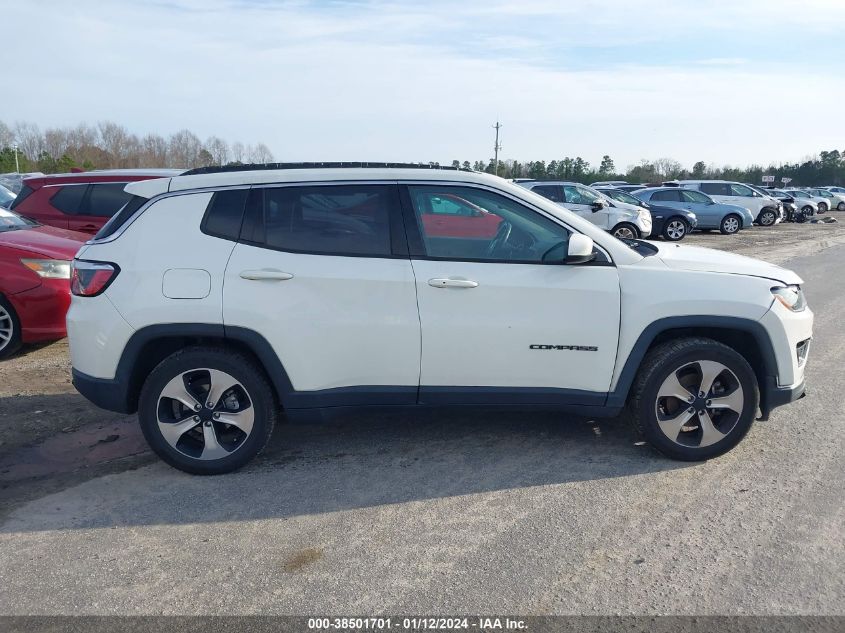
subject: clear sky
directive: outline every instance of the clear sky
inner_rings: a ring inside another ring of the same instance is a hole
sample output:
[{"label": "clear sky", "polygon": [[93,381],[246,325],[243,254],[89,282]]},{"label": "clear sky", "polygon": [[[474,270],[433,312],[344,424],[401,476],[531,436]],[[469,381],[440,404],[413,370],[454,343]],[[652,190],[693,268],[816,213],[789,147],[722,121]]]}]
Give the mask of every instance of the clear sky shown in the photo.
[{"label": "clear sky", "polygon": [[139,134],[154,132],[166,135],[187,127],[203,138],[215,134],[230,141],[265,142],[279,160],[471,161],[492,156],[493,122],[502,120],[502,158],[549,160],[579,155],[596,165],[607,152],[621,169],[644,159],[672,157],[689,166],[696,161],[738,165],[797,161],[826,149],[845,150],[845,0],[492,0],[412,1],[152,0],[130,2],[94,0],[0,0],[3,23],[3,90],[0,121],[28,120],[44,128],[110,119]]}]

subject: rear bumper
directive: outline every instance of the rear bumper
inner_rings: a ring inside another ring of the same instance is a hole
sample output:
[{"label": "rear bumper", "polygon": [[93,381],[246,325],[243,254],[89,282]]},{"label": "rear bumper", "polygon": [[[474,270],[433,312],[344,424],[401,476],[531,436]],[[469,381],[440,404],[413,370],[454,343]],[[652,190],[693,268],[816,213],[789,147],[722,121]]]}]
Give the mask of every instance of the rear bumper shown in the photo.
[{"label": "rear bumper", "polygon": [[111,411],[128,414],[136,411],[130,403],[128,395],[128,384],[120,380],[99,378],[88,375],[72,368],[72,383],[79,393],[98,407]]}]

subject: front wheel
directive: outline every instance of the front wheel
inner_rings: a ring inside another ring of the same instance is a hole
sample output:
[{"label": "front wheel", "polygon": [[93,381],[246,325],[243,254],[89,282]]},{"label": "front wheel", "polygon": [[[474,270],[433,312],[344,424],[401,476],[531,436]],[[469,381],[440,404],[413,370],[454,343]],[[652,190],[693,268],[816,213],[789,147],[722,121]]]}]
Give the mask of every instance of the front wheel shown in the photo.
[{"label": "front wheel", "polygon": [[640,235],[640,232],[638,228],[632,224],[623,222],[617,225],[612,231],[612,236],[623,239],[638,239]]},{"label": "front wheel", "polygon": [[840,211],[845,211],[845,202],[840,202],[837,206],[837,210]]},{"label": "front wheel", "polygon": [[803,213],[804,212],[805,216],[814,216],[814,212],[813,208],[809,205],[807,205],[802,208]]},{"label": "front wheel", "polygon": [[240,468],[255,457],[265,446],[272,432],[276,415],[276,405],[272,389],[262,371],[248,358],[236,352],[210,347],[194,347],[174,353],[159,364],[148,377],[142,389],[139,401],[139,420],[144,435],[152,450],[171,466],[189,473],[206,475],[227,473]]},{"label": "front wheel", "polygon": [[4,297],[0,296],[0,360],[10,357],[20,348],[22,343],[20,323],[16,313],[12,306]]},{"label": "front wheel", "polygon": [[688,223],[680,217],[672,217],[665,223],[662,233],[663,237],[668,241],[679,241],[683,239],[689,231]]},{"label": "front wheel", "polygon": [[774,225],[777,219],[777,215],[776,212],[770,209],[764,209],[759,215],[757,219],[759,224],[762,226],[770,226]]},{"label": "front wheel", "polygon": [[741,229],[741,220],[739,216],[733,214],[729,214],[723,218],[720,224],[720,230],[722,234],[735,234]]},{"label": "front wheel", "polygon": [[819,202],[818,207],[819,213],[823,213],[827,212],[829,208],[828,207],[827,203],[823,202]]},{"label": "front wheel", "polygon": [[632,388],[629,409],[635,429],[654,447],[668,457],[685,461],[701,461],[723,454],[737,445],[749,430],[759,403],[759,394],[755,374],[745,358],[729,347],[712,339],[694,337],[667,342],[651,350],[646,356]]}]

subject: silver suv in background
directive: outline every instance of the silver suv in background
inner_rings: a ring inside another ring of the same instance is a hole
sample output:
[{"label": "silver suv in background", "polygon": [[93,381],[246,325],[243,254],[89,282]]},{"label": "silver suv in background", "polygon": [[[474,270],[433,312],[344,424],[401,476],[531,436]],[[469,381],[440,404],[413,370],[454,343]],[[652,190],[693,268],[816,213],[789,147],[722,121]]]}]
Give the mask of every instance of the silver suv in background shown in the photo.
[{"label": "silver suv in background", "polygon": [[564,181],[515,181],[518,185],[537,193],[582,217],[619,238],[636,239],[650,236],[652,229],[652,220],[650,212],[643,208],[630,205],[611,205],[609,200],[595,189],[579,183]]},{"label": "silver suv in background", "polygon": [[781,220],[783,216],[783,207],[779,201],[769,196],[765,192],[741,183],[721,180],[683,180],[678,183],[684,187],[698,190],[708,195],[717,202],[741,206],[748,209],[760,226],[772,226]]}]

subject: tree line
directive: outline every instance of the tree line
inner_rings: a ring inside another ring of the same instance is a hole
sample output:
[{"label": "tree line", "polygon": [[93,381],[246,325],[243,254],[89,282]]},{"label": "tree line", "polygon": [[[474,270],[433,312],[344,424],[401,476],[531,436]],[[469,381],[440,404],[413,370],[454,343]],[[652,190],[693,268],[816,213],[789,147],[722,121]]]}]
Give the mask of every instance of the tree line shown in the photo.
[{"label": "tree line", "polygon": [[63,173],[75,168],[85,169],[134,168],[192,168],[217,165],[273,162],[273,154],[265,144],[247,145],[240,142],[230,143],[214,135],[203,141],[190,130],[183,129],[167,137],[157,134],[136,135],[120,125],[109,121],[100,122],[95,125],[82,124],[72,127],[40,129],[37,125],[27,122],[17,122],[12,127],[0,120],[0,173],[16,171],[15,145],[17,145],[17,162],[21,172],[39,171],[45,173]]},{"label": "tree line", "polygon": [[[0,173],[16,171],[14,145],[18,147],[17,158],[21,172],[38,171],[46,173],[68,172],[72,169],[143,168],[169,167],[186,169],[217,165],[273,162],[273,154],[265,144],[245,145],[240,142],[230,143],[214,135],[203,141],[188,129],[181,130],[167,137],[152,133],[138,136],[115,122],[103,121],[95,125],[81,124],[75,127],[41,129],[35,124],[21,121],[10,126],[0,120]],[[568,180],[585,183],[603,180],[624,180],[634,183],[653,183],[677,179],[722,179],[761,184],[762,175],[773,175],[779,184],[783,176],[792,179],[791,185],[817,186],[845,184],[845,151],[830,150],[799,163],[745,167],[717,166],[698,161],[689,169],[674,159],[643,160],[624,171],[618,169],[610,155],[604,155],[596,167],[581,157],[521,162],[510,158],[498,163],[498,175],[507,178],[531,178],[541,180]],[[452,161],[452,166],[493,173],[497,171],[493,160]]]},{"label": "tree line", "polygon": [[[830,150],[799,163],[772,164],[767,167],[759,165],[740,167],[708,165],[703,161],[697,161],[690,170],[674,159],[664,158],[651,161],[643,160],[638,164],[629,166],[626,171],[618,170],[609,155],[604,155],[597,168],[580,157],[568,157],[558,160],[521,162],[510,159],[499,161],[498,175],[507,178],[530,178],[538,180],[567,180],[587,184],[598,181],[623,180],[633,183],[659,183],[670,180],[683,179],[719,179],[760,184],[764,175],[774,176],[778,184],[785,177],[791,179],[790,186],[845,185],[845,151]],[[494,160],[483,161],[452,161],[451,166],[496,173]]]}]

